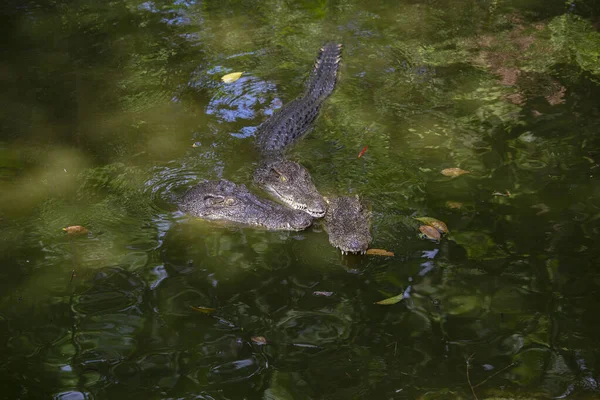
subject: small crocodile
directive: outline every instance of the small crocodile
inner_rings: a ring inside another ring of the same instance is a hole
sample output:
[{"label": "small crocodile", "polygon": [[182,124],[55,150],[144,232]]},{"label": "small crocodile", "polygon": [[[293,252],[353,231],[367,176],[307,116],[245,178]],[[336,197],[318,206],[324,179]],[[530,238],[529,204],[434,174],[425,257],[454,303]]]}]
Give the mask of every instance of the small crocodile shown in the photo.
[{"label": "small crocodile", "polygon": [[289,230],[300,231],[310,226],[312,222],[312,217],[306,213],[298,210],[294,210],[271,201],[260,198],[253,194],[242,184],[238,185],[227,180],[223,179],[218,181],[207,181],[199,183],[184,194],[179,203],[179,207],[183,212],[199,218],[211,220],[222,220],[264,227],[273,230]]},{"label": "small crocodile", "polygon": [[327,199],[328,206],[325,218],[325,228],[328,233],[330,242],[334,247],[338,248],[344,253],[365,253],[372,239],[370,232],[370,223],[371,213],[361,202],[358,195],[354,197],[348,196]]}]

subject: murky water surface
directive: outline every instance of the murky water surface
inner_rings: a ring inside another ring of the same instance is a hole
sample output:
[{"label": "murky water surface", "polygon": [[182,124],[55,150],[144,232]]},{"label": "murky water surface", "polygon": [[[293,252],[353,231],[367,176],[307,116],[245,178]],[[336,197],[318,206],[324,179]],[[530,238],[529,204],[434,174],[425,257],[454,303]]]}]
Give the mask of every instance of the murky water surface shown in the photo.
[{"label": "murky water surface", "polygon": [[[305,1],[25,1],[5,4],[0,30],[6,40],[1,57],[0,228],[0,397],[10,399],[339,399],[596,398],[600,397],[600,273],[598,268],[600,203],[600,6],[591,0]],[[313,130],[288,153],[307,168],[323,195],[361,195],[373,210],[372,247],[392,251],[394,256],[343,256],[331,246],[320,222],[304,232],[275,232],[196,221],[176,211],[174,199],[199,180],[227,178],[265,196],[252,183],[252,172],[261,160],[254,148],[254,131],[259,124],[300,93],[320,46],[330,39],[345,44],[338,87],[323,108]],[[419,216],[444,220],[451,232],[438,243],[419,237]],[[89,233],[69,236],[62,227],[83,225]],[[244,72],[240,79],[227,85],[219,79],[230,72]],[[403,293],[403,300],[391,306],[373,303]],[[448,167],[471,172],[454,178],[441,174]]]}]

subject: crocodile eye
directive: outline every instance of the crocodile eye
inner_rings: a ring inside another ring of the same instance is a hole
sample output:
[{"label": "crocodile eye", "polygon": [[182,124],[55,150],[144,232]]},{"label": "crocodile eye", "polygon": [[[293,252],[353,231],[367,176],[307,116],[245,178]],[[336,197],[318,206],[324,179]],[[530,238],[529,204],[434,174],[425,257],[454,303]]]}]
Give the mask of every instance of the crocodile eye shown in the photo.
[{"label": "crocodile eye", "polygon": [[225,200],[225,204],[228,206],[235,204],[236,200],[232,198],[228,198]]},{"label": "crocodile eye", "polygon": [[271,173],[274,178],[279,180],[282,182],[286,182],[287,180],[287,178],[279,171],[275,168],[271,168]]},{"label": "crocodile eye", "polygon": [[224,199],[222,196],[205,195],[203,200],[204,200],[205,203],[212,205],[216,204],[223,203]]}]

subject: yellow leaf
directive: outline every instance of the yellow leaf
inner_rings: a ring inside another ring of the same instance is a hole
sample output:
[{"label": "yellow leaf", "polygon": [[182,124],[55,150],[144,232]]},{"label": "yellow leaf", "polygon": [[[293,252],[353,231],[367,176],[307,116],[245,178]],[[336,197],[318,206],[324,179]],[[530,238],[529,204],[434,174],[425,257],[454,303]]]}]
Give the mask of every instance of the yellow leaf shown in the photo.
[{"label": "yellow leaf", "polygon": [[441,237],[441,235],[439,231],[433,227],[428,225],[424,225],[419,227],[420,232],[426,237],[432,240],[439,241]]},{"label": "yellow leaf", "polygon": [[375,303],[375,304],[384,305],[391,305],[395,304],[399,302],[404,298],[404,294],[402,292],[401,294],[382,300]]},{"label": "yellow leaf", "polygon": [[221,79],[222,81],[226,83],[231,83],[236,81],[242,76],[243,72],[233,72],[235,73],[231,73],[224,75]]},{"label": "yellow leaf", "polygon": [[83,235],[88,233],[88,231],[85,227],[81,226],[69,226],[62,229],[69,235]]},{"label": "yellow leaf", "polygon": [[448,168],[443,170],[442,169],[441,173],[446,176],[452,177],[456,177],[461,175],[470,173],[470,171],[465,170],[458,168]]},{"label": "yellow leaf", "polygon": [[447,225],[443,222],[434,218],[428,217],[420,217],[415,219],[435,228],[436,229],[441,233],[448,233],[449,231]]},{"label": "yellow leaf", "polygon": [[214,308],[205,307],[197,306],[199,307],[193,306],[191,306],[192,309],[196,311],[198,311],[205,314],[211,314],[217,310]]},{"label": "yellow leaf", "polygon": [[266,345],[267,343],[267,341],[265,337],[261,336],[253,336],[255,337],[251,337],[251,339],[255,344],[262,345]]},{"label": "yellow leaf", "polygon": [[394,253],[383,249],[368,249],[366,253],[369,255],[387,256],[392,257],[394,256]]}]

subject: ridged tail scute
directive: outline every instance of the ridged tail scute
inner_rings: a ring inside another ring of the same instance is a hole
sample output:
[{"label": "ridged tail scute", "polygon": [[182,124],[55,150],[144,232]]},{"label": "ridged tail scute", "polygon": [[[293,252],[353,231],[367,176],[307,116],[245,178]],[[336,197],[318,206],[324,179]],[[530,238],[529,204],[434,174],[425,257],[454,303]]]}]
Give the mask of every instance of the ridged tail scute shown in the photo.
[{"label": "ridged tail scute", "polygon": [[338,68],[341,57],[342,45],[331,42],[324,45],[316,61],[312,72],[307,82],[305,95],[315,99],[319,99],[322,101],[333,92],[336,82]]},{"label": "ridged tail scute", "polygon": [[317,117],[321,106],[328,96],[333,92],[336,82],[336,78],[341,52],[341,45],[334,43],[328,43],[322,49],[316,61],[315,66],[307,82],[305,91],[302,96],[287,104],[262,124],[257,131],[257,148],[264,153],[279,153],[308,131]]}]

